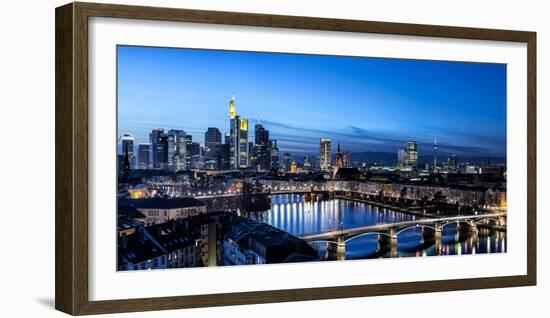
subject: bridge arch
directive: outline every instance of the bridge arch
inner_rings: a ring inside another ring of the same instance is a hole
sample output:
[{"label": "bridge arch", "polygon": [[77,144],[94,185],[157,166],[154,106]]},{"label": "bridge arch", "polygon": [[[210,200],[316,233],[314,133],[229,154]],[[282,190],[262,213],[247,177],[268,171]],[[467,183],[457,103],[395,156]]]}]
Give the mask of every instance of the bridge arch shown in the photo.
[{"label": "bridge arch", "polygon": [[486,217],[488,218],[482,218],[475,221],[476,224],[479,224],[484,221],[489,220],[493,221],[497,223],[501,222],[500,221],[499,219],[491,217]]},{"label": "bridge arch", "polygon": [[313,243],[321,243],[334,244],[338,244],[338,243],[335,239],[334,241],[330,240],[315,240],[311,241],[306,242],[311,245]]},{"label": "bridge arch", "polygon": [[344,240],[344,243],[348,243],[347,242],[355,239],[361,237],[369,235],[375,235],[373,234],[386,236],[389,238],[391,238],[391,236],[389,233],[379,232],[366,232],[364,233],[358,234],[354,236],[349,237],[348,239]]},{"label": "bridge arch", "polygon": [[428,228],[434,230],[432,231],[437,231],[436,227],[431,225],[422,225],[418,224],[420,225],[414,225],[403,228],[396,232],[396,236],[403,232],[413,228]]},{"label": "bridge arch", "polygon": [[452,221],[446,222],[441,224],[441,229],[443,230],[444,227],[448,225],[455,224],[461,224],[459,223],[465,224],[469,226],[471,226],[471,224],[466,220],[460,220],[456,221]]}]

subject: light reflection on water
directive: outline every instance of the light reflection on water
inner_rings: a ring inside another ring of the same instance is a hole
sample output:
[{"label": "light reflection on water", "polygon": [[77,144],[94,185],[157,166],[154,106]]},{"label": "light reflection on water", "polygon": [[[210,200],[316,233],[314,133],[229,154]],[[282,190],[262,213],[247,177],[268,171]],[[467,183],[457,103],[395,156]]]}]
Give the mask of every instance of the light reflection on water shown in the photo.
[{"label": "light reflection on water", "polygon": [[[251,217],[297,236],[312,234],[333,230],[345,229],[380,224],[414,220],[420,217],[366,204],[352,201],[336,199],[324,201],[305,201],[303,195],[296,194],[272,195],[272,208],[267,211],[251,213]],[[451,255],[493,253],[499,253],[506,252],[506,233],[480,228],[477,234],[460,233],[455,226],[448,225],[443,228],[441,240],[430,239],[423,240],[420,228],[412,228],[399,234],[397,248],[392,249],[388,246],[380,245],[376,234],[363,236],[350,240],[346,244],[346,259],[356,259],[388,257]],[[322,259],[330,259],[334,257],[327,252],[327,243],[321,242],[311,244],[318,251]]]}]

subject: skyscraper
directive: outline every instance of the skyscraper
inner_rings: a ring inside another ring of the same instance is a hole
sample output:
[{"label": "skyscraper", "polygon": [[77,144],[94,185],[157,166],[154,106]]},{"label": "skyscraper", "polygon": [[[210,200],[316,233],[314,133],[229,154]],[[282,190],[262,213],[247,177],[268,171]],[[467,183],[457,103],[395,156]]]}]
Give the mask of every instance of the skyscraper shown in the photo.
[{"label": "skyscraper", "polygon": [[272,170],[278,170],[279,166],[279,149],[277,145],[277,140],[270,140],[269,145],[270,143],[270,155],[271,159],[270,166]]},{"label": "skyscraper", "polygon": [[196,169],[200,168],[200,156],[201,148],[199,143],[195,142],[190,142],[188,139],[187,144],[187,160],[185,160],[189,163],[188,167]]},{"label": "skyscraper", "polygon": [[151,167],[151,148],[149,143],[140,143],[138,146],[138,169],[150,169]]},{"label": "skyscraper", "polygon": [[259,122],[255,126],[255,151],[256,163],[254,167],[259,171],[266,171],[270,170],[271,162],[270,148],[269,139],[269,131],[264,128]]},{"label": "skyscraper", "polygon": [[416,166],[418,161],[418,150],[417,143],[414,141],[407,141],[406,144],[406,157],[405,164],[408,166]]},{"label": "skyscraper", "polygon": [[402,148],[398,150],[397,155],[397,162],[399,166],[403,166],[406,165],[406,149]]},{"label": "skyscraper", "polygon": [[319,158],[320,162],[320,168],[325,171],[329,171],[331,167],[331,139],[329,138],[321,138],[320,141],[320,154]]},{"label": "skyscraper", "polygon": [[219,128],[209,127],[205,134],[205,168],[210,169],[219,169],[219,164],[221,153],[222,137],[221,132],[217,129]]},{"label": "skyscraper", "polygon": [[168,147],[167,143],[167,139],[163,129],[155,129],[150,133],[149,138],[151,146],[151,164],[154,169],[162,169],[166,168],[168,155],[167,153]]},{"label": "skyscraper", "polygon": [[306,169],[307,168],[311,167],[311,163],[309,157],[310,156],[304,156],[303,161],[303,165]]},{"label": "skyscraper", "polygon": [[248,120],[240,117],[235,110],[235,98],[233,94],[229,104],[230,108],[229,112],[230,116],[230,163],[232,168],[236,169],[243,168],[247,168],[249,163],[248,126]]},{"label": "skyscraper", "polygon": [[120,138],[121,142],[121,147],[122,153],[124,156],[127,150],[129,164],[132,169],[134,168],[135,159],[134,150],[134,136],[128,133],[124,133]]},{"label": "skyscraper", "polygon": [[168,159],[167,166],[169,170],[175,171],[186,170],[187,168],[187,135],[185,131],[181,130],[170,130],[167,135],[167,148],[168,146],[167,155]]}]

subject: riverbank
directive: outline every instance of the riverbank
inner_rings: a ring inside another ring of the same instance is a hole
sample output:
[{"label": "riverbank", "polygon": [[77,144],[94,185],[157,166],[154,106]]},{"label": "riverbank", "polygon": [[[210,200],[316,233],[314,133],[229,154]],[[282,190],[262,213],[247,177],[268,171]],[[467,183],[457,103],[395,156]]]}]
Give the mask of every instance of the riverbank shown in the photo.
[{"label": "riverbank", "polygon": [[441,215],[432,214],[424,213],[423,211],[413,210],[401,207],[389,205],[383,203],[362,198],[352,198],[340,195],[335,195],[334,198],[369,204],[375,206],[393,210],[399,212],[422,217],[429,218],[441,217]]}]

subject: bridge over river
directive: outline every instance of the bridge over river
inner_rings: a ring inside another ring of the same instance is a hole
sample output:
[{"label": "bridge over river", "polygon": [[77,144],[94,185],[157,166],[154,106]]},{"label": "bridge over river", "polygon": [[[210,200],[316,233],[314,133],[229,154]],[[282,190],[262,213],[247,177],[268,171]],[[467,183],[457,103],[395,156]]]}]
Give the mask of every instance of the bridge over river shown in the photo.
[{"label": "bridge over river", "polygon": [[434,218],[430,218],[392,223],[386,223],[354,228],[328,231],[310,235],[303,235],[299,237],[306,242],[327,242],[332,251],[338,254],[345,254],[345,248],[346,242],[365,235],[378,235],[379,242],[388,243],[394,248],[397,244],[397,239],[399,234],[409,229],[414,228],[421,227],[423,237],[430,237],[441,238],[441,233],[444,227],[450,225],[456,225],[458,230],[463,231],[476,232],[478,225],[488,221],[493,223],[500,228],[506,225],[506,213],[491,213],[489,214],[470,215]]}]

